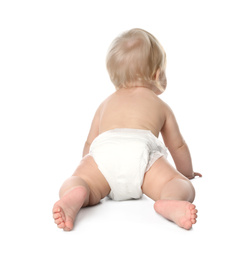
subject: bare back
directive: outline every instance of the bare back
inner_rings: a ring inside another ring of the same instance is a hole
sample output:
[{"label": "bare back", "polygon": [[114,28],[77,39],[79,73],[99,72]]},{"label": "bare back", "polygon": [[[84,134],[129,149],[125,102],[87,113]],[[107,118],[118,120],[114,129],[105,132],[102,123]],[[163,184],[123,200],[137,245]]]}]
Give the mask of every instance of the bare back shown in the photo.
[{"label": "bare back", "polygon": [[102,104],[100,108],[99,133],[101,133],[112,129],[119,128],[125,128],[142,129],[149,130],[157,137],[165,122],[166,116],[166,107],[164,107],[164,102],[160,99],[157,96],[152,90],[142,87],[135,87],[137,88],[125,89],[121,89],[117,91],[105,100]]}]

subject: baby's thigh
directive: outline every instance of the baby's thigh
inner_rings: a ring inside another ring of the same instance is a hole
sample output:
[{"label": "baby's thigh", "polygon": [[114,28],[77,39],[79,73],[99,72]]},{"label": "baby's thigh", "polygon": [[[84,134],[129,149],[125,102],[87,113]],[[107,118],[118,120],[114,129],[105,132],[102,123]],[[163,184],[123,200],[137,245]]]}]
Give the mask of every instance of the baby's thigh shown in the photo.
[{"label": "baby's thigh", "polygon": [[143,193],[147,195],[149,197],[153,199],[159,197],[159,194],[167,183],[173,179],[178,178],[187,180],[187,178],[175,169],[165,158],[166,157],[160,157],[145,174],[143,183],[142,188]]},{"label": "baby's thigh", "polygon": [[98,167],[92,156],[88,155],[81,160],[81,161],[74,173],[73,176],[78,176],[84,180],[88,185],[90,189],[90,204],[96,204],[103,198],[107,196],[110,192],[110,187],[108,183],[103,175],[98,168]]}]

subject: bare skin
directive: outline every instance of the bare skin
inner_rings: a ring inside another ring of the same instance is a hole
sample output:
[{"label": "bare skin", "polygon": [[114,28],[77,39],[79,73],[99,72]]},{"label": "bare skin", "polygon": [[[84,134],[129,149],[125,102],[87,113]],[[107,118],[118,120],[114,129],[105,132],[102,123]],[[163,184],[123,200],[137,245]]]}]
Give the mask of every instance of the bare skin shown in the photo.
[{"label": "bare skin", "polygon": [[93,120],[89,134],[86,141],[83,153],[83,159],[71,178],[64,183],[60,191],[60,200],[56,202],[53,208],[53,216],[58,227],[67,231],[72,230],[75,218],[81,207],[91,206],[98,204],[100,200],[109,194],[110,190],[109,185],[97,166],[92,157],[88,155],[90,146],[94,139],[100,134],[106,131],[117,128],[129,128],[150,130],[157,138],[161,132],[165,144],[169,150],[175,162],[176,169],[163,157],[157,160],[145,175],[142,188],[144,194],[156,201],[154,207],[155,211],[159,214],[183,228],[189,229],[196,223],[197,211],[192,203],[195,196],[194,188],[189,180],[197,176],[201,177],[201,173],[194,173],[190,153],[188,147],[181,134],[173,112],[168,105],[158,98],[158,93],[157,89],[144,86],[119,89],[102,103],[97,110]]},{"label": "bare skin", "polygon": [[58,227],[63,229],[66,231],[71,231],[73,227],[74,221],[78,212],[83,205],[87,195],[87,190],[83,187],[79,186],[81,187],[77,187],[70,191],[66,194],[54,205],[53,212],[53,216]]}]

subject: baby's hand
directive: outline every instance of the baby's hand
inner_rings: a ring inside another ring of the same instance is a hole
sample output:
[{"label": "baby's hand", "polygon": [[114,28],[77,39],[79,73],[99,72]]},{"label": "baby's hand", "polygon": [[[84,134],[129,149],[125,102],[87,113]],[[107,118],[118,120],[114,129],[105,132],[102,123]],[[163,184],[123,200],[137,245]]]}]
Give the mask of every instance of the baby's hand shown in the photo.
[{"label": "baby's hand", "polygon": [[189,177],[188,179],[192,179],[196,177],[197,176],[202,177],[202,174],[195,172],[194,171],[193,177]]}]

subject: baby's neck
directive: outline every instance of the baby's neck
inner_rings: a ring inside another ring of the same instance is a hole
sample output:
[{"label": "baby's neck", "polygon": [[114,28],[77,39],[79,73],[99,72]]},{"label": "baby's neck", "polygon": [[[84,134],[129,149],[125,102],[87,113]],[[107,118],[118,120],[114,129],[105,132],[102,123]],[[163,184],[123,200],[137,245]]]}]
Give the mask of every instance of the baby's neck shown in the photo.
[{"label": "baby's neck", "polygon": [[159,94],[158,91],[159,90],[155,87],[147,85],[142,84],[142,82],[135,82],[135,83],[128,85],[125,86],[119,89],[119,90],[134,91],[138,89],[144,89],[152,91],[157,95]]}]

